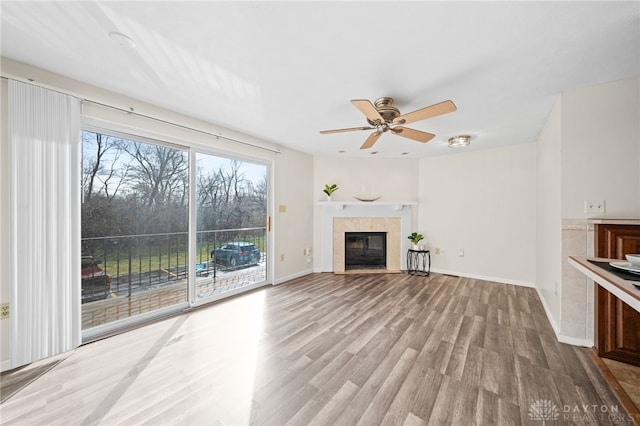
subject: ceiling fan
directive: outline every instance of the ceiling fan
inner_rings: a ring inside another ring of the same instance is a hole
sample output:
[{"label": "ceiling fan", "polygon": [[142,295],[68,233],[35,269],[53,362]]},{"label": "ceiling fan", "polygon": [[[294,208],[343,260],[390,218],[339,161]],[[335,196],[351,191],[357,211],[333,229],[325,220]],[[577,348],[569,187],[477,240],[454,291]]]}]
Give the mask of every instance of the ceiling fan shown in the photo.
[{"label": "ceiling fan", "polygon": [[320,131],[321,134],[325,134],[345,132],[361,130],[375,130],[366,140],[359,149],[367,149],[373,146],[382,134],[389,131],[393,134],[411,139],[420,142],[425,143],[432,139],[435,135],[433,134],[405,127],[402,125],[456,111],[457,107],[450,99],[403,115],[401,115],[399,110],[393,105],[393,99],[389,97],[381,97],[372,104],[369,100],[353,100],[350,102],[366,116],[369,126]]}]

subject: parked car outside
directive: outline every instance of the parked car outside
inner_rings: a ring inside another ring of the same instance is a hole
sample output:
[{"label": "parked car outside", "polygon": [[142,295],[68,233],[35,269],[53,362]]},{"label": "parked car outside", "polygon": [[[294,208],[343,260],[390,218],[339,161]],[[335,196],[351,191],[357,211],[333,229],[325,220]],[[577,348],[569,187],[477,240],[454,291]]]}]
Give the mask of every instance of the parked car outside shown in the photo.
[{"label": "parked car outside", "polygon": [[111,278],[106,272],[99,267],[99,261],[97,261],[91,256],[82,256],[81,261],[81,277],[82,299],[82,303],[108,298],[111,292]]},{"label": "parked car outside", "polygon": [[258,264],[260,257],[260,253],[259,249],[255,244],[247,242],[231,242],[224,244],[218,248],[211,251],[211,257],[216,263],[231,267],[234,267],[242,265],[251,265]]}]

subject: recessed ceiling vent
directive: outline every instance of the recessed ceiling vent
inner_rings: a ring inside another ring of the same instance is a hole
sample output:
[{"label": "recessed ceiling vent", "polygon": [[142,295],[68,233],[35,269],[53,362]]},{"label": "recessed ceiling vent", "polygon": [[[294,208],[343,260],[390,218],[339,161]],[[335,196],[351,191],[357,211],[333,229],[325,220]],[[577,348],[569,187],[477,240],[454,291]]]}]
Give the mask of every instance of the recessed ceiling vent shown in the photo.
[{"label": "recessed ceiling vent", "polygon": [[135,42],[129,37],[119,32],[110,32],[109,35],[112,39],[116,41],[121,46],[126,48],[133,49],[135,48]]}]

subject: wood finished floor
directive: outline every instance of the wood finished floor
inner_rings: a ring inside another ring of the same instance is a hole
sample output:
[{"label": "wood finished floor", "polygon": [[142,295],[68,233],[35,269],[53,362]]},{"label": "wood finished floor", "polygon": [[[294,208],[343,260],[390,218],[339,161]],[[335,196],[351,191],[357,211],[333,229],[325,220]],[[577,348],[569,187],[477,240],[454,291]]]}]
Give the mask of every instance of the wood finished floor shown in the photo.
[{"label": "wood finished floor", "polygon": [[[267,288],[79,348],[0,405],[2,425],[139,425],[312,425],[410,425],[633,424],[584,349],[558,343],[534,289],[435,274],[425,278],[400,274],[352,275],[314,274],[279,286]],[[546,411],[538,412],[547,422],[530,417],[532,405],[547,400]]]}]

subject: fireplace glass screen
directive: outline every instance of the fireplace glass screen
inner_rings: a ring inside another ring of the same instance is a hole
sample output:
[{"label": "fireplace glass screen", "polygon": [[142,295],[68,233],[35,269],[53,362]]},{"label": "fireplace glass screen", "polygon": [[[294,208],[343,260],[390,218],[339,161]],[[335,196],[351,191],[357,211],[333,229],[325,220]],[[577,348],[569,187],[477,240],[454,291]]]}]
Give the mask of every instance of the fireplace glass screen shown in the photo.
[{"label": "fireplace glass screen", "polygon": [[386,269],[386,232],[345,232],[345,270],[366,269]]}]

